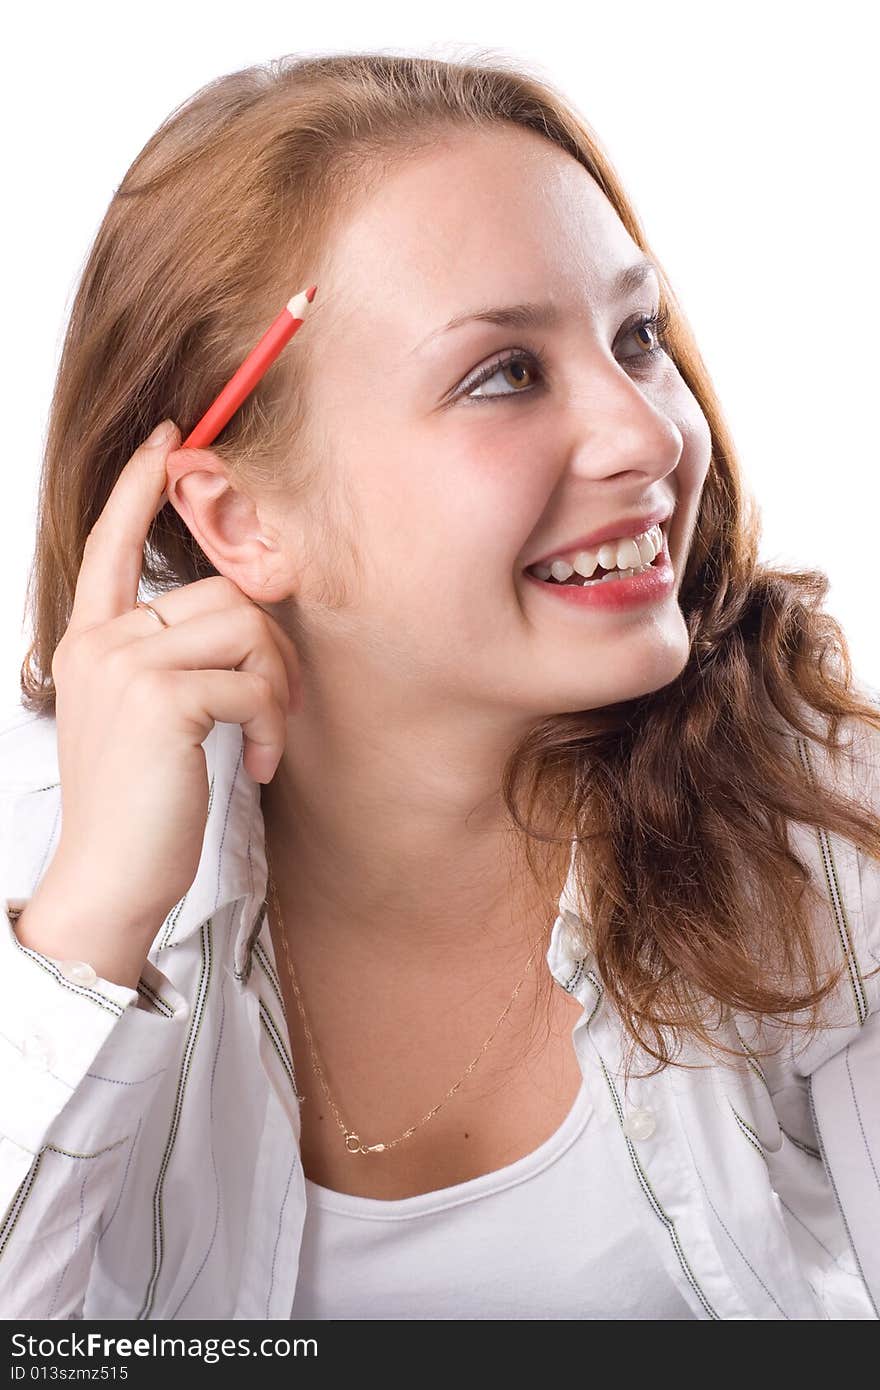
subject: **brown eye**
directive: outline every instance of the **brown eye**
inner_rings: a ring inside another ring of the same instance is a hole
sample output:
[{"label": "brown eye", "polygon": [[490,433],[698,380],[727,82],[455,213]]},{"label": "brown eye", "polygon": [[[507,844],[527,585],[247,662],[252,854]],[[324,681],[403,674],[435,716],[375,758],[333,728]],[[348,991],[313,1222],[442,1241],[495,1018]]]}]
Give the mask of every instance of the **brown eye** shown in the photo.
[{"label": "brown eye", "polygon": [[513,385],[518,387],[531,385],[532,371],[525,358],[514,358],[503,365],[501,369],[507,376],[507,380]]},{"label": "brown eye", "polygon": [[639,350],[631,356],[640,356],[646,358],[658,358],[669,349],[668,329],[670,324],[670,316],[667,306],[662,306],[656,313],[642,317],[627,330],[626,337],[635,338]]},{"label": "brown eye", "polygon": [[656,350],[657,344],[656,326],[649,321],[638,325],[633,331],[635,337],[640,346],[643,347],[648,354]]},{"label": "brown eye", "polygon": [[[542,368],[534,354],[516,351],[482,371],[476,380],[468,387],[467,382],[463,390],[469,399],[476,400],[496,399],[531,392],[542,373]],[[489,390],[483,388],[497,380],[511,389]]]}]

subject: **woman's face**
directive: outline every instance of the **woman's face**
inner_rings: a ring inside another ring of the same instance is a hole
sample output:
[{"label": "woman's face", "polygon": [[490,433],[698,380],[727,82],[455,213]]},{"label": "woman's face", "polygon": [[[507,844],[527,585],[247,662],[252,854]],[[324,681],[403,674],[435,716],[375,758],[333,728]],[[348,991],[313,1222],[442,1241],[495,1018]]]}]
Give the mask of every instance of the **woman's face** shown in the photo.
[{"label": "woman's face", "polygon": [[[655,275],[621,296],[613,291],[616,277],[644,257],[597,184],[578,163],[540,136],[512,127],[447,137],[391,173],[335,233],[315,274],[321,311],[302,330],[310,335],[309,412],[325,445],[320,505],[299,503],[272,520],[289,564],[297,627],[318,642],[343,642],[352,664],[420,711],[466,709],[528,721],[554,713],[599,707],[658,689],[678,676],[688,657],[689,639],[677,598],[711,452],[708,424],[676,368],[641,323],[660,307]],[[577,553],[583,538],[608,527],[621,539],[641,528],[616,522],[655,514],[672,517],[664,526],[674,576],[661,594],[624,607],[572,601],[524,574],[526,567],[548,555]],[[555,322],[513,327],[474,319],[447,330],[444,324],[479,310],[528,302],[553,310]],[[335,518],[332,543],[317,522],[321,507]]]}]

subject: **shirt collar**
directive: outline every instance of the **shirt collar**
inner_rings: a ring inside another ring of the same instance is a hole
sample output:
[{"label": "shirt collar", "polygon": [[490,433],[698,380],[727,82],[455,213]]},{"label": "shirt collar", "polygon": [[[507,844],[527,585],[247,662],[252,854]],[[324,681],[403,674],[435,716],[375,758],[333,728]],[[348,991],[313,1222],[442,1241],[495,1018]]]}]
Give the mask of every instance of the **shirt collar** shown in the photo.
[{"label": "shirt collar", "polygon": [[234,970],[242,983],[249,975],[252,949],[263,923],[268,878],[260,784],[247,774],[243,764],[244,740],[241,724],[216,722],[204,742],[209,785],[208,808],[201,856],[195,878],[185,897],[174,907],[157,939],[163,949],[172,949],[190,938],[211,916],[229,908],[233,909],[234,937]]}]

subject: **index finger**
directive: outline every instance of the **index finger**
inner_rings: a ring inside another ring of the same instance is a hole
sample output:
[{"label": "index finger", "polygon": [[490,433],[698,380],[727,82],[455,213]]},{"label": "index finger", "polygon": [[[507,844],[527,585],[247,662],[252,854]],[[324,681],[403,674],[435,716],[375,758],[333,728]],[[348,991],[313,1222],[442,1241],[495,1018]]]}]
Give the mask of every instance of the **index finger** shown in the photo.
[{"label": "index finger", "polygon": [[180,444],[180,432],[172,421],[164,421],[134,452],[120,474],[87,540],[77,581],[69,630],[91,627],[135,608],[143,563],[143,552],[149,527],[158,510],[165,488],[167,455]]}]

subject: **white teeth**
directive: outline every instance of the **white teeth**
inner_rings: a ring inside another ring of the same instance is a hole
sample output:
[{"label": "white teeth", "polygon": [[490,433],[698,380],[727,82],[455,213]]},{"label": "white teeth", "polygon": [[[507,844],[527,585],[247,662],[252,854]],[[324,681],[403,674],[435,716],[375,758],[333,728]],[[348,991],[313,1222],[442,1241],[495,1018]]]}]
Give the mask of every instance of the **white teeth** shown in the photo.
[{"label": "white teeth", "polygon": [[620,542],[617,546],[616,566],[621,569],[630,568],[641,565],[642,561],[637,543],[632,539],[627,539]]},{"label": "white teeth", "polygon": [[641,563],[650,563],[658,552],[659,547],[655,546],[654,537],[650,531],[642,537],[637,542]]},{"label": "white teeth", "polygon": [[598,552],[594,550],[584,550],[575,555],[572,562],[574,571],[585,578],[589,578],[594,572],[599,562],[598,557]]},{"label": "white teeth", "polygon": [[[604,543],[596,549],[586,549],[575,554],[571,563],[561,557],[555,557],[548,563],[532,565],[532,570],[539,579],[548,580],[552,577],[559,582],[564,582],[576,574],[584,580],[584,584],[615,578],[621,573],[628,577],[651,564],[663,547],[663,533],[660,525],[656,524],[646,532],[637,537]],[[610,572],[597,580],[590,580],[598,565]]]},{"label": "white teeth", "polygon": [[645,564],[637,567],[620,570],[614,570],[596,579],[586,579],[581,587],[586,587],[622,578],[628,578],[641,573],[650,568],[650,564]]}]

